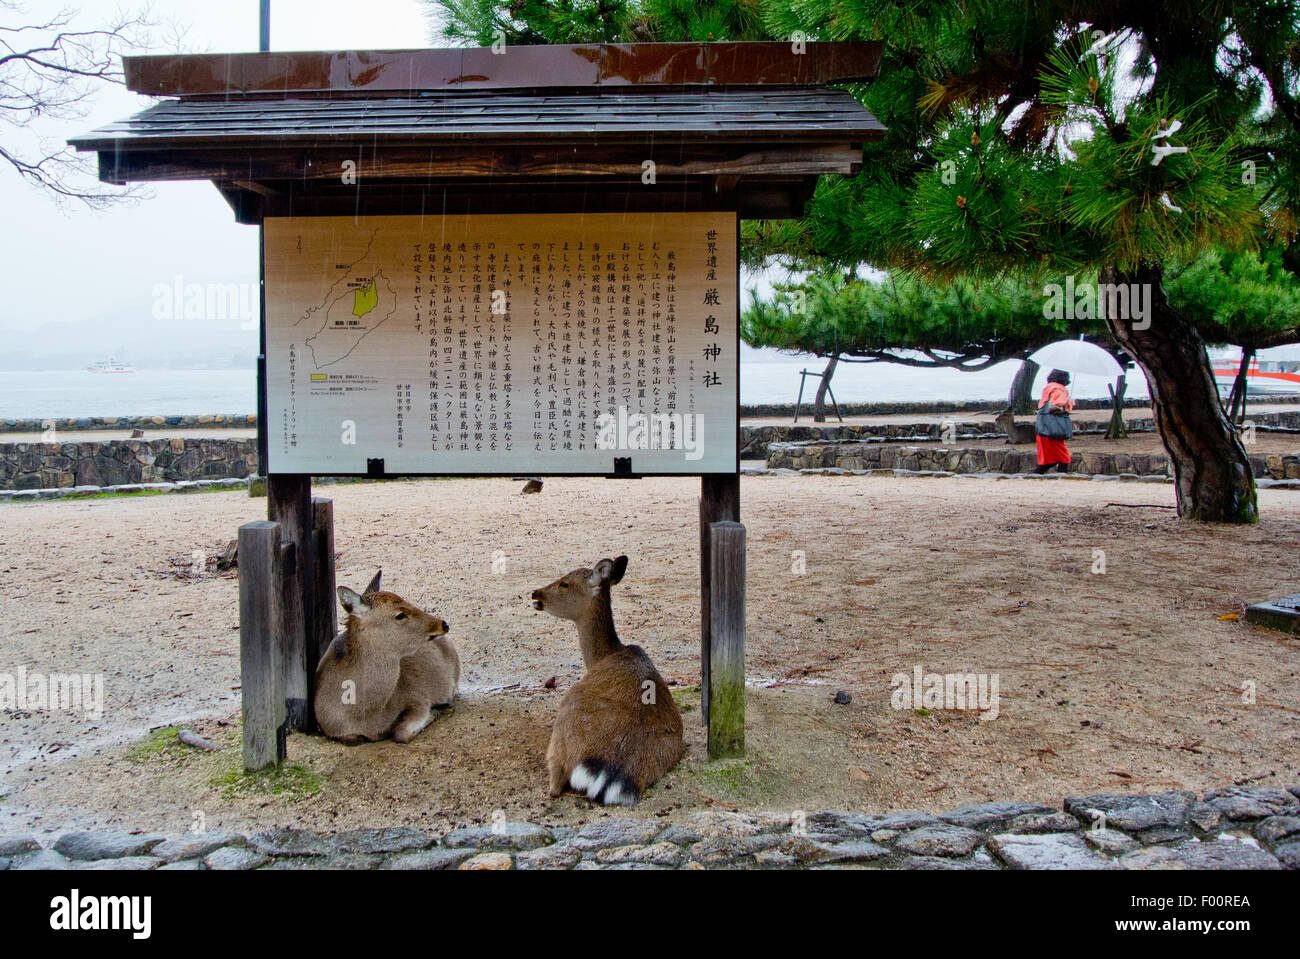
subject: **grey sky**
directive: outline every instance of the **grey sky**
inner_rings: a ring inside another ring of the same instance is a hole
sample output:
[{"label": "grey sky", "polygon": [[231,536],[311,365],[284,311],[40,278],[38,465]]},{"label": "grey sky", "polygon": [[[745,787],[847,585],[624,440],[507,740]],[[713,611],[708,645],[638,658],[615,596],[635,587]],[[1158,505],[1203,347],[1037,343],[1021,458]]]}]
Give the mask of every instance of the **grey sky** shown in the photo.
[{"label": "grey sky", "polygon": [[[227,204],[209,183],[154,184],[149,199],[95,213],[71,201],[60,209],[49,195],[28,185],[6,164],[0,166],[0,186],[6,229],[0,232],[0,274],[9,293],[0,316],[0,333],[7,348],[0,352],[0,368],[63,368],[68,359],[84,362],[120,352],[128,363],[184,365],[190,358],[238,354],[252,358],[257,336],[237,320],[154,320],[154,287],[176,283],[257,284],[257,233],[254,227],[237,225]],[[272,48],[277,50],[410,48],[430,45],[430,24],[425,3],[413,0],[272,0]],[[185,52],[232,52],[256,49],[258,0],[152,0],[153,17],[181,25],[180,45]],[[57,143],[148,107],[153,101],[107,85],[92,99],[88,115],[80,121],[41,124],[40,133]],[[111,0],[71,0],[79,9],[78,28],[100,26],[119,5]],[[21,0],[26,14],[19,21],[0,8],[6,23],[43,21],[70,0]],[[152,52],[173,52],[176,37],[161,29]],[[745,282],[768,288],[765,276],[745,276]]]},{"label": "grey sky", "polygon": [[[23,183],[7,164],[0,168],[0,188],[6,229],[0,232],[0,253],[5,287],[11,292],[0,315],[0,332],[11,345],[31,346],[31,339],[98,335],[131,346],[146,331],[158,335],[151,317],[154,287],[182,275],[186,282],[257,283],[257,228],[237,225],[227,204],[209,182],[154,185],[152,199],[95,213],[71,202],[60,210],[49,196]],[[429,46],[429,23],[420,0],[272,0],[272,48],[278,50],[407,48]],[[153,0],[154,16],[177,21],[186,28],[181,41],[185,51],[231,52],[257,49],[257,0]],[[85,120],[43,126],[42,134],[59,141],[148,107],[152,101],[119,88],[103,88]],[[104,0],[25,0],[23,22],[38,22],[67,5],[80,8],[78,27],[99,26],[119,5]],[[246,340],[255,348],[255,338],[235,321],[215,322],[223,339]],[[192,321],[174,320],[178,345],[200,333]],[[44,345],[54,354],[69,344],[51,342]],[[125,9],[144,5],[124,0]],[[15,18],[0,10],[8,24]]]}]

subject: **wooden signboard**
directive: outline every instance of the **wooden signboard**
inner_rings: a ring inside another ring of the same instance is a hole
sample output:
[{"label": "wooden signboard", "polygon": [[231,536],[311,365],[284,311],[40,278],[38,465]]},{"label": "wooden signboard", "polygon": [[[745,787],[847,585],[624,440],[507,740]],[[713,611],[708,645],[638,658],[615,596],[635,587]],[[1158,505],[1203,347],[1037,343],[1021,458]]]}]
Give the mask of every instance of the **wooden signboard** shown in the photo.
[{"label": "wooden signboard", "polygon": [[737,469],[738,335],[737,218],[734,212],[445,216],[295,217],[265,219],[265,302],[269,473],[330,475],[541,474],[639,475],[736,473]]}]

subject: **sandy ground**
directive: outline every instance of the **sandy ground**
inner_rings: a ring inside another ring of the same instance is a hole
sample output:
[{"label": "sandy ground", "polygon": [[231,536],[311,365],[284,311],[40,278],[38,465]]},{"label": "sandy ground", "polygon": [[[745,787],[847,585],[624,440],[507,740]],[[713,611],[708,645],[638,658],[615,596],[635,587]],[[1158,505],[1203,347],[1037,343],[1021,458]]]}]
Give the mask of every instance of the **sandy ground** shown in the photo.
[{"label": "sandy ground", "polygon": [[[1170,486],[1047,480],[755,477],[742,479],[742,517],[748,528],[748,757],[708,765],[694,684],[698,681],[697,480],[549,479],[541,496],[522,497],[509,480],[437,480],[334,486],[339,581],[360,588],[381,565],[387,587],[447,618],[465,663],[461,701],[412,743],[347,747],[312,737],[290,737],[296,778],[246,782],[238,776],[237,574],[215,572],[210,561],[243,522],[264,517],[265,503],[235,492],[0,505],[0,673],[17,669],[104,674],[106,710],[98,720],[72,711],[0,713],[0,832],[97,824],[177,832],[202,813],[209,828],[295,823],[318,829],[405,822],[431,828],[490,821],[494,810],[544,823],[579,823],[606,813],[570,796],[553,802],[545,796],[544,750],[559,697],[582,673],[573,626],[530,609],[527,594],[573,567],[625,551],[632,559],[614,598],[619,634],[646,647],[685,704],[690,756],[637,806],[636,815],[672,816],[697,808],[935,810],[996,798],[1057,802],[1068,793],[1214,788],[1236,780],[1293,786],[1300,776],[1300,639],[1227,619],[1247,602],[1299,591],[1300,494],[1262,490],[1260,525],[1245,528],[1184,524],[1173,516]],[[928,672],[970,671],[998,676],[1001,712],[989,722],[970,711],[893,709],[890,678],[919,666]],[[151,727],[182,721],[232,748],[214,755],[138,744]],[[793,552],[804,551],[806,572],[792,572]],[[1105,574],[1092,573],[1097,549],[1105,551]],[[1242,684],[1255,684],[1255,704],[1243,704]],[[850,706],[830,701],[838,688],[852,693]]]}]

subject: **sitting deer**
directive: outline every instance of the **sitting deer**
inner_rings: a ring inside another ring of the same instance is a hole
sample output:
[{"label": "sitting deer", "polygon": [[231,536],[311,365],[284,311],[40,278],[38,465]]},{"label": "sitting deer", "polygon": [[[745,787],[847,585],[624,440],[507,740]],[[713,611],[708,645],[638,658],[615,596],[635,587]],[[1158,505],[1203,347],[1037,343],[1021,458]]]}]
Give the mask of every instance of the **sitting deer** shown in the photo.
[{"label": "sitting deer", "polygon": [[567,692],[560,704],[547,754],[551,798],[560,796],[567,787],[599,803],[635,805],[645,790],[677,764],[685,752],[681,717],[665,683],[642,647],[622,644],[615,631],[610,598],[611,586],[621,581],[627,565],[627,556],[601,560],[592,568],[579,568],[531,594],[534,608],[576,622],[586,675]]},{"label": "sitting deer", "polygon": [[447,636],[450,627],[442,620],[410,604],[393,593],[380,590],[380,570],[362,595],[342,585],[336,590],[347,615],[345,628],[338,633],[321,658],[316,674],[315,716],[324,735],[350,744],[391,738],[406,744],[431,722],[431,710],[449,708],[456,694],[461,670],[457,649]]},{"label": "sitting deer", "polygon": [[1013,409],[1009,406],[996,416],[994,422],[1007,436],[1007,444],[1021,444],[1034,443],[1036,439],[1036,431],[1033,423],[1015,423]]}]

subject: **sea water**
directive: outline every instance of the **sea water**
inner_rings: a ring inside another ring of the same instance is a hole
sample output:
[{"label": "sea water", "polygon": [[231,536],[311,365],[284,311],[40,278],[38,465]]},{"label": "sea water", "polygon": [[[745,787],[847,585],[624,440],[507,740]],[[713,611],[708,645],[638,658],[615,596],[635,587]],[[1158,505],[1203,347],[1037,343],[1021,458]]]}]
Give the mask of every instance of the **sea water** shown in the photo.
[{"label": "sea water", "polygon": [[[130,373],[93,373],[83,370],[27,372],[0,371],[0,419],[158,415],[244,414],[256,412],[256,375],[253,369],[233,370],[140,370]],[[867,403],[988,401],[990,408],[1005,401],[1019,361],[1010,361],[976,372],[942,369],[920,369],[892,363],[852,363],[841,361],[832,380],[833,395],[840,403]],[[741,404],[792,404],[798,395],[802,368],[820,374],[826,362],[814,356],[793,356],[741,347]],[[1108,379],[1095,376],[1077,376],[1072,388],[1076,398],[1106,398]],[[1147,397],[1146,382],[1140,371],[1129,370],[1128,397]],[[811,402],[818,380],[809,376],[804,392],[804,403]],[[1046,371],[1040,371],[1036,391],[1042,389]]]}]

